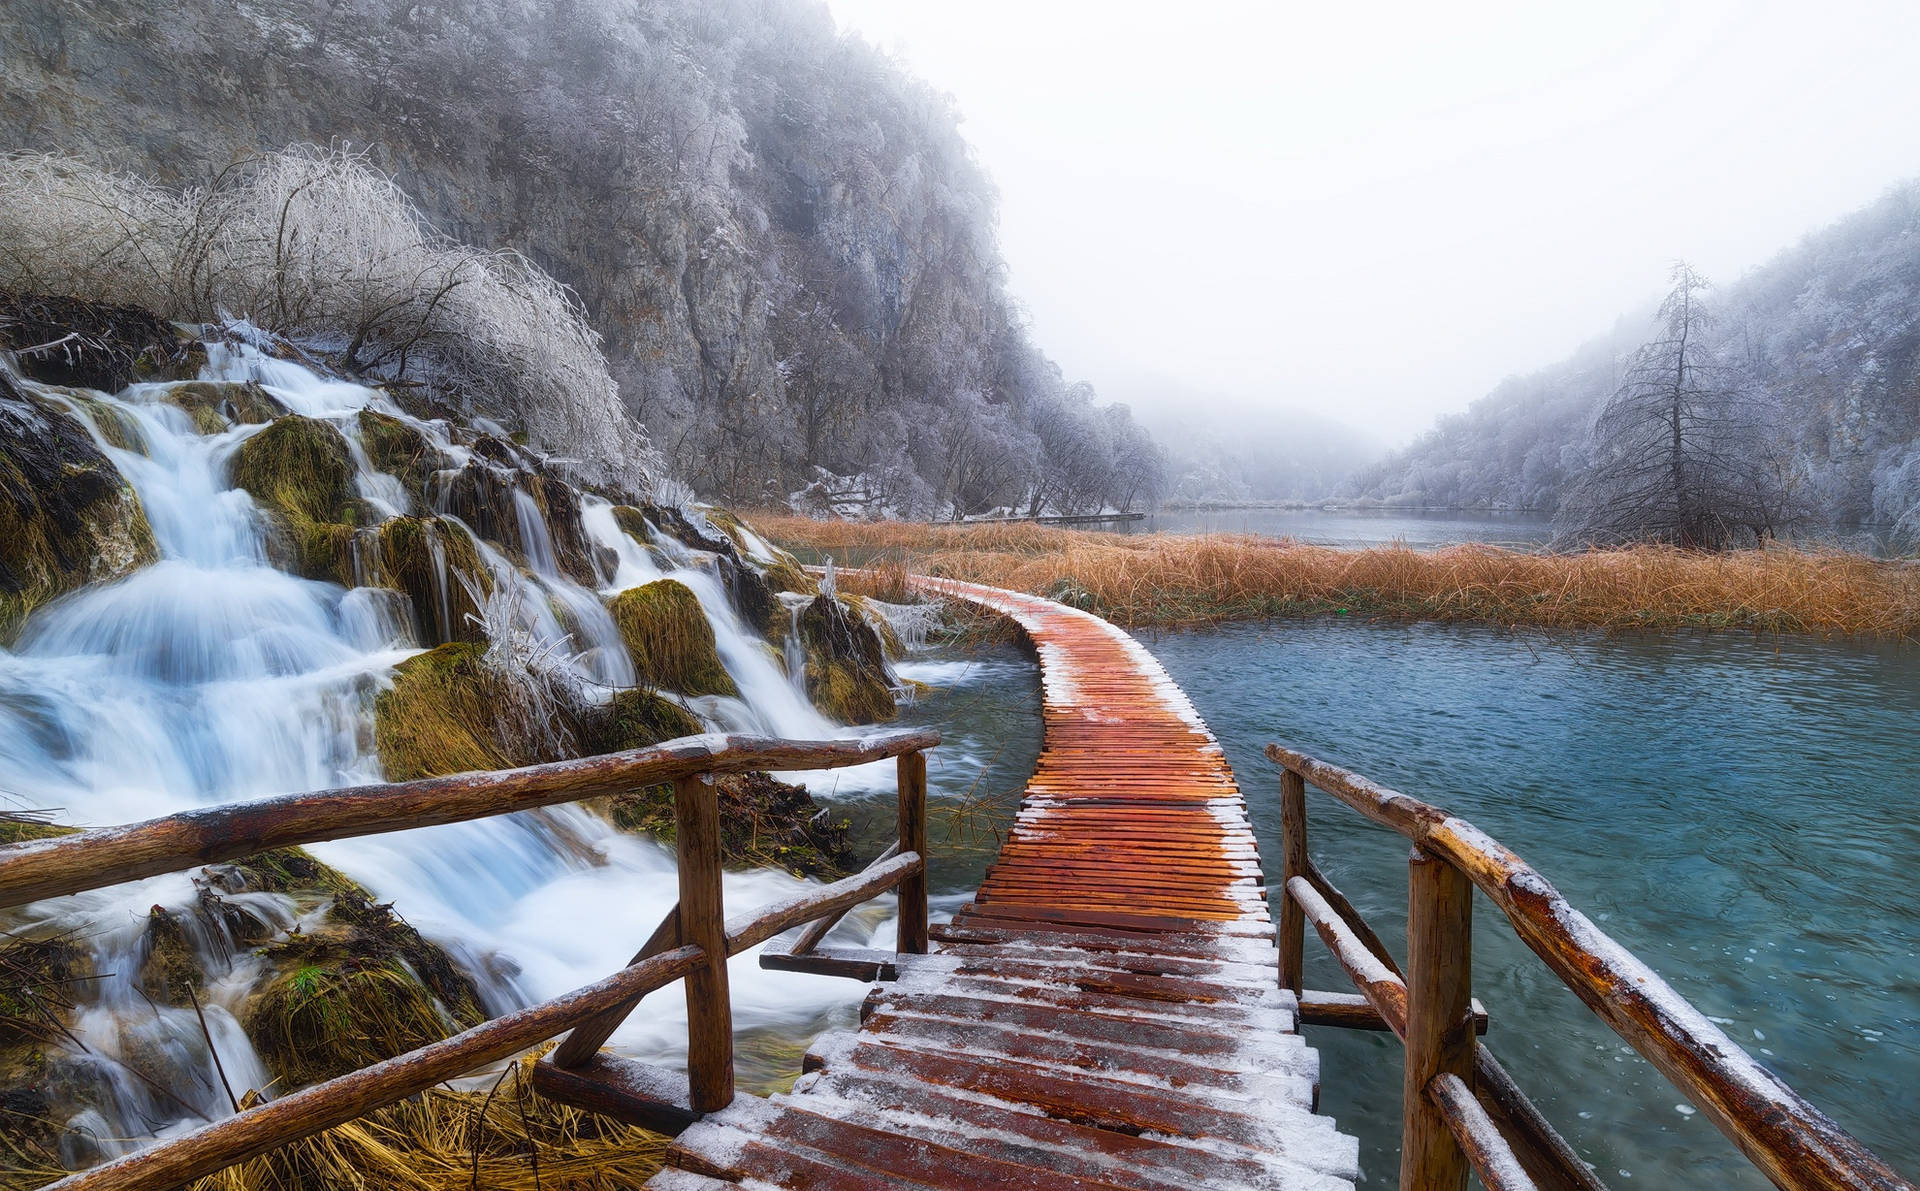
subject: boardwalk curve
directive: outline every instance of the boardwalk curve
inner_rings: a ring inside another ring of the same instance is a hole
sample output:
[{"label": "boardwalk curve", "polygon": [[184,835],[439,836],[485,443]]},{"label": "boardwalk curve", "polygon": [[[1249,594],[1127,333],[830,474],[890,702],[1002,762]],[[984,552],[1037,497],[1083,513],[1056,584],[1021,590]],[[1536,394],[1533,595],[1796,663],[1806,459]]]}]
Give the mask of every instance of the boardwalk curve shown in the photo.
[{"label": "boardwalk curve", "polygon": [[932,578],[926,588],[1011,616],[1040,653],[1045,745],[1001,853],[972,902],[933,930],[934,954],[900,958],[898,978],[868,995],[859,1030],[821,1036],[791,1094],[742,1098],[683,1132],[651,1189],[680,1191],[736,1185],[876,1191],[883,1188],[1351,1189],[1358,1144],[1315,1111],[1318,1057],[1298,1035],[1296,999],[1277,984],[1274,936],[1246,805],[1217,741],[1152,655],[1120,628],[1044,598]]}]

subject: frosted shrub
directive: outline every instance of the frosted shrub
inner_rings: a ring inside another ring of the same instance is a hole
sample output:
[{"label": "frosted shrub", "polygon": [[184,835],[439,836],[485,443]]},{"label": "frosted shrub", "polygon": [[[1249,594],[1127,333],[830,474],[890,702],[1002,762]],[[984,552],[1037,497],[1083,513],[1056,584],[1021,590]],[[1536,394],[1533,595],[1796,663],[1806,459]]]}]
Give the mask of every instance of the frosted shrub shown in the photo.
[{"label": "frosted shrub", "polygon": [[0,158],[0,286],[143,306],[173,318],[198,322],[230,315],[337,352],[348,371],[375,379],[413,381],[460,396],[481,411],[508,413],[523,425],[533,446],[557,457],[578,479],[594,485],[643,493],[659,462],[623,407],[594,332],[574,295],[517,252],[485,252],[438,235],[395,183],[354,154],[304,147],[257,158],[227,172],[212,186],[179,194],[66,159],[21,153]]}]

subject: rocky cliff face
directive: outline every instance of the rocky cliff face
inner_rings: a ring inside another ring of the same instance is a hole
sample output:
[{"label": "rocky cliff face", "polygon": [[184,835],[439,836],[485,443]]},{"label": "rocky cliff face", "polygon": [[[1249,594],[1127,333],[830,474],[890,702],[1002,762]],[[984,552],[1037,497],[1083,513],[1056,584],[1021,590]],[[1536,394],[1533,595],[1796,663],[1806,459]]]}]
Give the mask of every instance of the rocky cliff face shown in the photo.
[{"label": "rocky cliff face", "polygon": [[862,43],[838,36],[823,6],[803,0],[621,0],[560,2],[363,0],[184,0],[161,9],[138,0],[47,0],[0,10],[0,149],[58,150],[180,184],[200,184],[244,156],[298,142],[350,143],[394,175],[442,231],[478,246],[517,248],[579,292],[594,317],[628,406],[685,476],[704,491],[739,499],[787,492],[816,467],[876,477],[896,505],[995,502],[1021,483],[975,464],[979,425],[995,426],[988,453],[1012,457],[1033,446],[1027,407],[1062,395],[1063,380],[1027,343],[1001,286],[990,185],[972,161],[947,104]]}]

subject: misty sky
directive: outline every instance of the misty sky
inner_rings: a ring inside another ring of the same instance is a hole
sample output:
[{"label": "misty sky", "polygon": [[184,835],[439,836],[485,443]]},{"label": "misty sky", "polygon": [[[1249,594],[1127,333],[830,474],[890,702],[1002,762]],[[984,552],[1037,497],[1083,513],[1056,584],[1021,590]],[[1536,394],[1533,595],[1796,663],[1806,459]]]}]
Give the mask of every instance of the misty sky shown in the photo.
[{"label": "misty sky", "polygon": [[1139,407],[1206,394],[1220,407],[1313,408],[1395,443],[1484,393],[1503,376],[1548,364],[1658,297],[1677,255],[1724,284],[1920,168],[1920,2],[1859,0],[1433,4],[1141,3],[1130,0],[828,0],[836,15],[957,99],[965,133],[1002,190],[1002,238],[1015,294],[1031,312],[1038,341],[1069,373]]}]

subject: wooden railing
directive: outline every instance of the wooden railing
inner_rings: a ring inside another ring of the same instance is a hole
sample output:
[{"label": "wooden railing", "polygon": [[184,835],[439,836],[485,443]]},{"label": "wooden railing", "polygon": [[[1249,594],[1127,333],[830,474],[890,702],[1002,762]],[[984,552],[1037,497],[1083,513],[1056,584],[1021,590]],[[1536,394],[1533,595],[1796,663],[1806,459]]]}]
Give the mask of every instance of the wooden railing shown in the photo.
[{"label": "wooden railing", "polygon": [[[1472,893],[1476,886],[1501,910],[1523,942],[1604,1022],[1645,1057],[1777,1186],[1795,1191],[1915,1191],[1915,1187],[1756,1061],[1637,958],[1572,907],[1542,875],[1472,824],[1364,777],[1278,745],[1269,745],[1265,754],[1281,766],[1284,886],[1279,939],[1282,984],[1301,993],[1304,926],[1310,921],[1378,1017],[1402,1039],[1406,1049],[1400,1186],[1405,1191],[1464,1191],[1470,1167],[1491,1191],[1544,1188],[1554,1191],[1605,1191],[1599,1179],[1545,1120],[1476,1035],[1470,1001]],[[1407,968],[1403,976],[1388,950],[1308,856],[1305,787],[1309,783],[1410,840]]]},{"label": "wooden railing", "polygon": [[[627,967],[606,979],[382,1062],[307,1088],[50,1184],[49,1191],[154,1191],[169,1189],[346,1122],[566,1033],[568,1038],[535,1068],[535,1085],[551,1096],[674,1132],[733,1099],[733,1045],[726,958],[816,919],[832,919],[892,888],[901,893],[899,950],[925,953],[927,942],[924,750],[940,743],[937,730],[905,730],[820,742],[707,735],[621,753],[510,770],[265,798],[0,848],[0,909],[284,847],[476,819],[619,793],[670,781],[674,787],[680,899]],[[900,844],[859,874],[729,920],[724,914],[718,810],[712,776],[761,770],[820,770],[888,759],[899,759]],[[686,1076],[601,1053],[599,1049],[646,994],[684,979],[690,1037]]]}]

